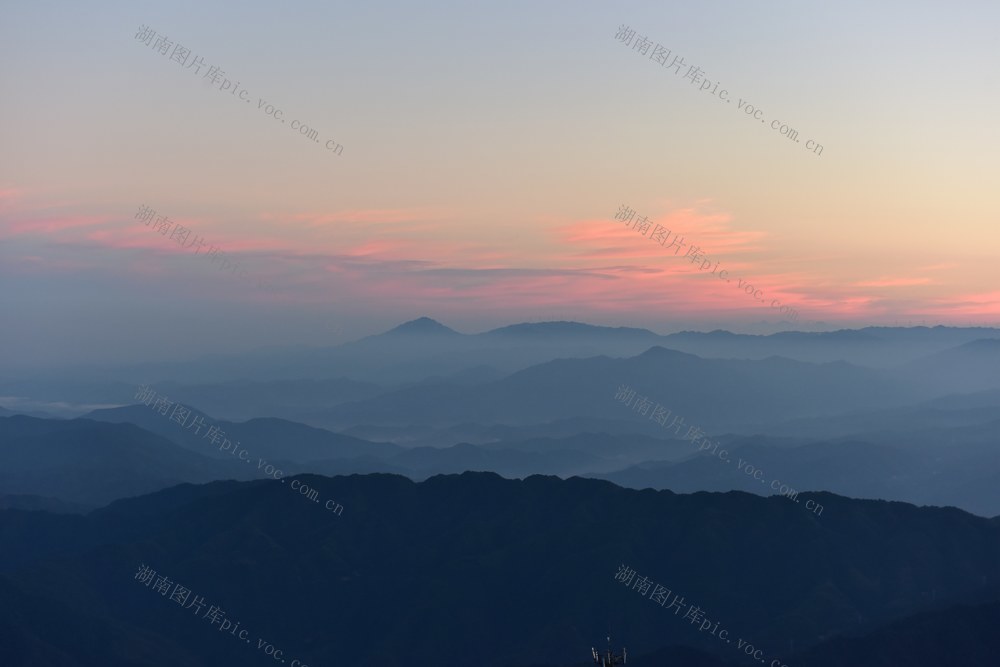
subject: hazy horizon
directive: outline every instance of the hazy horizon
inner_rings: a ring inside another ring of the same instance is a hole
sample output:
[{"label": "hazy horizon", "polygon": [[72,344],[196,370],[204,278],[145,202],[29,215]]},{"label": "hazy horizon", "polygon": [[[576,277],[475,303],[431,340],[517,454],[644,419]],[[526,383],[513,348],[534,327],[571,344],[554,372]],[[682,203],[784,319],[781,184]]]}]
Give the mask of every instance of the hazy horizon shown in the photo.
[{"label": "hazy horizon", "polygon": [[[1000,144],[991,110],[998,94],[987,86],[998,5],[975,2],[968,13],[903,2],[805,7],[784,0],[761,6],[573,3],[566,11],[544,11],[522,0],[500,6],[299,3],[293,13],[252,1],[235,11],[224,5],[102,2],[79,6],[50,1],[8,3],[0,31],[7,101],[0,113],[0,277],[6,285],[0,307],[15,314],[0,331],[3,354],[19,362],[168,358],[277,344],[341,342],[424,315],[468,331],[533,319],[569,319],[613,326],[620,322],[660,331],[685,329],[769,332],[783,327],[773,300],[798,309],[800,326],[854,327],[909,322],[958,326],[1000,321],[1000,299],[989,251],[1000,242],[987,158]],[[615,36],[626,25],[727,89],[731,104],[665,66]],[[678,254],[614,219],[622,205],[670,230],[686,244]],[[189,233],[181,242],[135,218],[144,205]],[[734,280],[731,285],[700,271],[683,256],[695,246]],[[201,73],[170,58],[178,44],[205,61]],[[165,39],[166,55],[136,37],[143,25]],[[231,80],[226,92],[204,76],[213,64]],[[802,134],[798,144],[769,126],[776,119]],[[296,119],[319,132],[316,142],[290,129]],[[763,295],[760,303],[736,287],[739,277]],[[825,146],[819,155],[804,149],[808,136]],[[213,245],[225,256],[216,262],[204,256]],[[336,156],[323,146],[332,139],[344,147]]]}]

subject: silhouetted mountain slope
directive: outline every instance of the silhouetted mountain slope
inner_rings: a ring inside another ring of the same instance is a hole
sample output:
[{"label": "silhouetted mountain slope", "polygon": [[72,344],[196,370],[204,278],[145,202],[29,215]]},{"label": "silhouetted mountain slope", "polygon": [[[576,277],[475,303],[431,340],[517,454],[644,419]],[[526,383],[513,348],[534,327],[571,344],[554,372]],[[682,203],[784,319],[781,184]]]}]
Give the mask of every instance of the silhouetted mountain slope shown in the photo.
[{"label": "silhouetted mountain slope", "polygon": [[903,374],[916,382],[925,381],[926,378],[933,378],[941,393],[956,392],[969,392],[1000,388],[1000,338],[989,338],[970,341],[953,348],[938,352],[910,362],[903,367]]},{"label": "silhouetted mountain slope", "polygon": [[[420,318],[379,334],[331,347],[288,346],[227,355],[214,355],[189,362],[144,364],[118,369],[101,369],[102,376],[138,382],[167,378],[185,384],[230,381],[251,376],[259,381],[284,380],[307,377],[329,377],[348,378],[385,385],[417,382],[431,376],[449,376],[488,363],[504,374],[559,357],[587,357],[601,354],[634,355],[654,344],[659,337],[651,332],[633,329],[618,329],[572,323],[546,323],[519,325],[524,328],[512,335],[508,332],[471,334],[456,332],[430,318]],[[549,325],[561,326],[572,324],[577,328],[568,339],[565,328],[552,329]]]},{"label": "silhouetted mountain slope", "polygon": [[487,449],[466,443],[462,443],[448,448],[421,447],[408,450],[389,459],[389,463],[410,471],[418,478],[444,473],[459,473],[467,471],[491,471],[506,477],[524,477],[536,474],[569,475],[614,467],[613,463],[600,457],[570,449],[539,452],[526,452],[515,448]]},{"label": "silhouetted mountain slope", "polygon": [[445,326],[433,319],[426,317],[423,317],[403,323],[381,335],[388,337],[399,336],[425,336],[449,338],[462,335],[450,328]]},{"label": "silhouetted mountain slope", "polygon": [[[174,665],[178,667],[203,667],[208,664],[205,654],[194,655],[185,641],[164,639],[163,635],[138,627],[128,619],[116,618],[115,611],[106,609],[100,597],[91,598],[89,605],[84,607],[72,603],[80,593],[87,593],[91,581],[82,586],[67,582],[69,588],[44,597],[26,595],[4,578],[0,577],[0,629],[0,649],[4,666],[59,667],[133,667],[139,665]],[[223,653],[215,652],[216,664],[232,664]]]},{"label": "silhouetted mountain slope", "polygon": [[[336,406],[329,414],[346,428],[359,424],[426,424],[439,426],[468,421],[517,425],[577,417],[621,418],[630,411],[613,398],[618,384],[626,384],[685,418],[686,424],[698,424],[705,430],[730,430],[798,416],[830,414],[866,407],[898,405],[925,397],[922,391],[885,373],[838,363],[815,365],[778,358],[755,361],[702,359],[692,355],[655,347],[634,358],[614,359],[603,357],[558,360],[531,367],[493,383],[471,387],[443,386],[403,389],[371,400]],[[637,423],[645,418],[635,415]]]},{"label": "silhouetted mountain slope", "polygon": [[766,335],[733,334],[727,331],[697,332],[686,331],[663,336],[660,345],[705,357],[720,358],[762,359],[771,356],[780,356],[806,362],[819,363],[839,361],[876,368],[890,368],[985,337],[996,337],[1000,331],[991,328],[938,326],[931,328],[919,327],[868,327],[856,330],[848,329],[826,332],[811,332],[789,331]]},{"label": "silhouetted mountain slope", "polygon": [[191,504],[200,502],[209,503],[216,499],[267,482],[256,480],[248,482],[218,481],[202,485],[183,484],[165,489],[143,497],[142,503],[114,503],[94,511],[86,517],[75,515],[60,515],[35,511],[7,510],[0,511],[0,543],[5,546],[0,550],[0,572],[10,572],[35,562],[56,557],[67,557],[108,543],[140,541],[148,539],[160,531],[156,520],[187,508]]},{"label": "silhouetted mountain slope", "polygon": [[1,407],[0,408],[0,417],[3,417],[19,415],[41,418],[50,419],[54,418],[53,415],[39,411],[21,410],[13,410]]},{"label": "silhouetted mountain slope", "polygon": [[[571,322],[517,324],[477,334],[460,334],[426,317],[386,332],[330,347],[285,346],[265,348],[239,354],[213,355],[185,362],[143,364],[120,367],[90,367],[0,380],[0,394],[84,403],[121,404],[131,396],[136,384],[170,380],[187,385],[227,383],[253,376],[260,391],[271,380],[287,380],[294,384],[304,378],[337,378],[336,382],[355,381],[386,386],[417,382],[429,377],[446,377],[488,364],[503,375],[558,358],[581,358],[597,356],[634,356],[656,345],[708,358],[763,360],[774,355],[811,363],[840,361],[877,368],[892,368],[980,339],[1000,337],[1000,331],[988,328],[916,327],[876,327],[828,332],[784,332],[766,336],[737,334],[724,331],[675,333],[664,336],[642,329],[603,327]],[[229,413],[225,397],[218,396],[219,404],[183,397],[177,398],[218,414],[250,415],[263,413]],[[280,412],[267,414],[301,421],[306,414]]]},{"label": "silhouetted mountain slope", "polygon": [[[199,406],[211,413],[237,420],[257,416],[274,416],[326,428],[339,427],[323,419],[323,409],[351,398],[347,386],[356,383],[355,399],[371,398],[384,388],[420,382],[430,377],[453,378],[452,383],[482,382],[558,358],[632,357],[656,345],[708,358],[764,360],[774,355],[810,363],[841,362],[886,369],[910,363],[913,371],[899,371],[907,381],[922,386],[926,392],[945,391],[956,381],[956,390],[969,390],[961,375],[932,360],[924,373],[918,360],[981,339],[998,338],[999,330],[986,328],[915,327],[909,328],[876,327],[828,332],[783,332],[767,336],[736,334],[724,331],[676,333],[662,336],[643,329],[602,327],[572,322],[517,324],[477,334],[458,333],[426,317],[377,335],[331,347],[281,346],[228,355],[212,355],[189,361],[110,367],[84,367],[0,380],[0,394],[83,404],[119,404],[129,401],[137,384],[168,380],[185,388],[174,399]],[[995,373],[976,372],[976,382],[990,387]],[[944,383],[936,383],[932,368],[942,367]],[[307,378],[321,378],[313,388]],[[984,371],[962,360],[973,371]],[[282,392],[295,399],[286,402]],[[996,359],[986,361],[996,367]]]},{"label": "silhouetted mountain slope", "polygon": [[0,573],[14,570],[58,554],[74,553],[91,547],[101,542],[98,532],[79,515],[60,514],[14,509],[2,509],[0,513],[0,543],[3,547],[0,551]]},{"label": "silhouetted mountain slope", "polygon": [[[803,653],[784,655],[779,663],[799,667],[900,667],[940,667],[944,665],[960,665],[964,667],[995,667],[1000,653],[1000,633],[995,631],[1000,622],[1000,602],[979,605],[961,605],[931,612],[925,612],[896,621],[862,636],[840,637],[826,641]],[[682,665],[686,667],[735,667],[755,663],[726,660],[704,652],[684,647],[669,647],[641,655],[629,651],[627,665],[634,667],[661,667],[665,665]],[[586,667],[594,662],[581,660],[561,667]]]},{"label": "silhouetted mountain slope", "polygon": [[555,322],[521,323],[493,329],[478,336],[485,339],[516,339],[525,341],[554,340],[562,342],[575,339],[588,339],[597,340],[603,337],[608,340],[631,341],[643,347],[649,347],[657,344],[663,337],[645,329],[626,327],[605,327],[575,322],[561,321]]},{"label": "silhouetted mountain slope", "polygon": [[[618,470],[632,461],[678,459],[687,457],[692,449],[690,443],[651,438],[644,436],[614,436],[606,434],[583,433],[566,437],[503,441],[482,445],[463,443],[450,447],[415,447],[386,459],[386,464],[412,477],[420,479],[436,474],[470,471],[491,471],[506,477],[525,477],[535,474],[549,474],[564,477],[594,472]],[[393,472],[389,467],[382,467],[380,471]]]},{"label": "silhouetted mountain slope", "polygon": [[[725,458],[702,453],[682,462],[643,462],[615,472],[587,475],[632,488],[668,489],[679,492],[740,490],[763,495],[775,494],[782,483],[796,490],[828,491],[849,497],[894,500],[921,505],[954,506],[988,518],[1000,514],[1000,465],[993,436],[1000,430],[1000,423],[996,423],[964,444],[955,442],[965,431],[937,433],[939,445],[929,446],[915,437],[902,436],[898,441],[883,437],[891,445],[850,439],[812,443],[795,447],[775,446],[779,441],[765,437],[721,438],[719,451],[726,451]],[[763,473],[756,478],[746,473],[747,464]],[[697,455],[697,447],[688,442],[689,451]],[[781,482],[776,488],[770,488],[773,480]],[[934,433],[927,433],[927,440],[934,439]],[[946,445],[943,435],[953,438]]]},{"label": "silhouetted mountain slope", "polygon": [[139,495],[188,481],[205,482],[224,476],[229,468],[219,462],[186,450],[163,438],[131,424],[111,424],[88,420],[47,420],[21,416],[0,418],[0,494],[35,494],[73,503],[97,506],[118,498]]},{"label": "silhouetted mountain slope", "polygon": [[954,393],[939,397],[927,402],[927,406],[943,410],[972,410],[986,408],[1000,408],[1000,389],[984,390],[986,391]]},{"label": "silhouetted mountain slope", "polygon": [[[465,463],[457,452],[439,461],[432,452],[427,455],[427,463],[412,469],[379,458],[405,451],[389,443],[372,443],[275,419],[257,419],[230,426],[235,434],[251,434],[240,446],[248,451],[242,460],[143,405],[95,413],[106,418],[133,419],[174,438],[168,439],[127,422],[82,419],[68,420],[43,420],[20,416],[0,419],[0,507],[82,512],[121,498],[147,493],[186,482],[202,483],[223,479],[244,480],[266,478],[268,464],[288,475],[312,471],[330,474],[389,472],[425,477],[431,474],[433,465],[448,470],[465,471]],[[279,457],[290,452],[304,456],[344,456],[300,463]],[[497,453],[493,458],[500,469],[517,456]],[[518,470],[525,475],[532,473],[531,461],[524,461]],[[371,454],[356,456],[371,449]]]},{"label": "silhouetted mountain slope", "polygon": [[946,665],[960,665],[964,667],[995,667],[1000,660],[1000,603],[995,602],[984,605],[963,605],[906,618],[859,638],[840,638],[826,642],[788,660],[789,664],[816,667],[839,667],[846,664],[855,667],[897,667],[904,664],[910,667],[934,667]]},{"label": "silhouetted mountain slope", "polygon": [[[248,461],[242,461],[143,405],[98,413],[139,421],[184,444],[185,448],[129,424],[87,420],[51,421],[23,418],[7,423],[0,433],[15,439],[45,435],[45,447],[7,447],[5,476],[0,473],[0,493],[10,494],[10,500],[0,500],[4,507],[81,512],[121,497],[113,494],[133,495],[137,481],[143,493],[186,481],[205,482],[215,479],[253,479],[267,476],[261,469],[261,459],[289,474],[313,472],[327,475],[382,472],[403,474],[419,480],[440,473],[458,473],[470,470],[493,471],[508,477],[524,477],[539,473],[563,476],[617,470],[634,460],[678,458],[687,454],[690,445],[638,436],[622,437],[588,434],[556,439],[540,439],[482,447],[465,443],[447,448],[418,447],[407,450],[388,444],[373,444],[271,419],[252,420],[236,427],[254,428],[253,437],[239,443],[240,449],[248,443]],[[155,443],[151,452],[171,452],[176,466],[169,476],[149,479],[153,462],[137,456],[121,457],[106,445],[104,433],[119,433],[118,448],[133,442],[137,452],[146,452],[148,443]],[[294,451],[310,453],[302,447],[314,445],[314,455],[341,453],[342,457],[298,462],[258,453],[284,455],[287,449],[253,445],[264,440],[270,443],[294,442]],[[53,495],[47,503],[20,496],[26,489],[41,490]],[[87,444],[79,444],[80,432],[97,429],[102,435],[91,438]],[[89,498],[88,506],[71,505],[65,509],[57,503],[78,501]],[[87,458],[86,475],[76,469],[81,456]],[[293,439],[302,431],[315,442]],[[376,452],[365,456],[349,456],[370,448]],[[52,477],[47,471],[56,467],[64,471]]]},{"label": "silhouetted mountain slope", "polygon": [[[736,650],[695,629],[685,620],[613,578],[622,563],[674,590],[751,643],[779,656],[792,639],[802,648],[839,633],[870,628],[926,609],[933,590],[938,601],[960,603],[995,594],[1000,578],[1000,524],[957,511],[816,495],[827,510],[817,519],[787,500],[739,493],[678,495],[669,492],[633,491],[595,480],[534,477],[519,482],[472,473],[436,477],[419,484],[391,475],[295,478],[346,507],[338,517],[277,481],[212,484],[210,497],[190,486],[123,501],[75,520],[104,541],[7,576],[34,600],[58,599],[71,614],[93,609],[95,621],[137,628],[106,644],[102,651],[121,660],[133,642],[181,646],[204,664],[273,664],[274,660],[229,636],[132,578],[142,561],[225,610],[228,617],[309,664],[410,665],[493,665],[574,663],[611,626],[628,635],[629,652],[639,655],[672,645],[690,645],[734,661]],[[67,646],[67,635],[57,626],[45,627],[46,646]],[[0,529],[16,539],[11,523],[26,513],[0,511]],[[9,630],[25,646],[34,622]],[[142,664],[171,665],[169,656]]]},{"label": "silhouetted mountain slope", "polygon": [[269,418],[258,418],[239,423],[214,418],[198,410],[192,409],[192,415],[202,416],[206,425],[199,430],[183,426],[145,405],[140,404],[117,408],[94,411],[86,416],[90,419],[118,423],[125,422],[132,423],[168,439],[185,448],[210,457],[232,459],[231,453],[219,451],[219,445],[212,445],[205,437],[209,426],[216,426],[225,432],[227,438],[247,450],[251,456],[300,462],[314,460],[368,456],[387,456],[403,450],[391,443],[375,443],[281,419]]},{"label": "silhouetted mountain slope", "polygon": [[616,419],[604,418],[576,417],[526,425],[482,424],[464,422],[438,428],[427,425],[410,424],[400,425],[360,425],[344,430],[345,434],[372,441],[388,441],[409,446],[428,446],[443,447],[465,442],[480,444],[515,442],[536,438],[564,438],[590,433],[608,433],[617,436],[641,435],[650,438],[663,438],[662,426],[647,420],[637,420],[627,412]]},{"label": "silhouetted mountain slope", "polygon": [[[995,434],[1000,431],[1000,420],[961,428],[928,428],[900,433],[878,433],[868,438],[813,442],[765,437],[714,437],[727,451],[728,463],[710,455],[698,456],[696,444],[677,438],[581,434],[565,437],[499,441],[477,446],[467,443],[444,448],[418,447],[405,450],[394,445],[370,443],[278,420],[251,420],[232,430],[252,432],[247,465],[143,405],[111,411],[120,418],[132,418],[169,435],[201,455],[189,460],[174,449],[171,474],[152,474],[157,466],[141,457],[123,457],[103,446],[92,457],[75,444],[82,420],[56,421],[25,418],[7,422],[0,435],[23,437],[46,433],[47,448],[18,446],[6,450],[7,469],[0,471],[0,493],[12,495],[47,495],[54,501],[77,504],[65,509],[22,500],[5,504],[12,507],[79,512],[121,498],[184,482],[262,478],[261,459],[289,474],[312,472],[329,475],[382,472],[402,474],[418,480],[437,474],[488,470],[509,477],[526,477],[533,474],[578,475],[607,479],[627,487],[668,489],[679,492],[740,490],[765,495],[776,493],[772,480],[798,491],[826,490],[851,497],[896,500],[922,505],[955,506],[985,517],[1000,514],[1000,461],[996,456]],[[117,447],[150,441],[150,434],[139,429],[120,432]],[[293,450],[317,457],[331,451],[334,456],[299,463],[281,458],[289,441]],[[527,430],[475,427],[479,433],[516,437]],[[742,460],[764,473],[760,480],[743,472]],[[87,458],[86,467],[76,465],[81,456]],[[373,454],[357,456],[372,447]]]}]

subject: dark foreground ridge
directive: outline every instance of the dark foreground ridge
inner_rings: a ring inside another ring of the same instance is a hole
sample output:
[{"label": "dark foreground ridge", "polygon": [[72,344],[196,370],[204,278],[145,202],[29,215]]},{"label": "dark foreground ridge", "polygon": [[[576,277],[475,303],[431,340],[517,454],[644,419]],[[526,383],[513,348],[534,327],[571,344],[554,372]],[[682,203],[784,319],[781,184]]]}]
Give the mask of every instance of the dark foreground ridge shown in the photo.
[{"label": "dark foreground ridge", "polygon": [[[780,497],[764,498],[740,492],[680,494],[623,489],[605,481],[535,476],[511,481],[487,472],[432,477],[421,484],[396,475],[298,476],[322,496],[337,498],[348,510],[336,517],[274,481],[230,482],[180,486],[114,504],[83,517],[13,510],[0,511],[0,596],[0,643],[5,665],[271,665],[282,664],[135,578],[141,563],[182,584],[259,637],[310,665],[506,665],[579,664],[611,625],[635,664],[660,651],[704,654],[704,664],[737,664],[738,651],[613,579],[622,562],[671,588],[749,642],[792,667],[816,664],[946,664],[913,661],[929,617],[907,618],[935,609],[947,632],[962,633],[958,618],[997,620],[996,605],[960,611],[946,624],[948,606],[995,602],[1000,573],[1000,524],[950,508],[930,508],[812,493],[827,509],[819,519]],[[961,637],[962,664],[974,664],[993,639]],[[881,647],[864,662],[855,656],[873,630]],[[820,661],[820,655],[851,657],[848,662]]]}]

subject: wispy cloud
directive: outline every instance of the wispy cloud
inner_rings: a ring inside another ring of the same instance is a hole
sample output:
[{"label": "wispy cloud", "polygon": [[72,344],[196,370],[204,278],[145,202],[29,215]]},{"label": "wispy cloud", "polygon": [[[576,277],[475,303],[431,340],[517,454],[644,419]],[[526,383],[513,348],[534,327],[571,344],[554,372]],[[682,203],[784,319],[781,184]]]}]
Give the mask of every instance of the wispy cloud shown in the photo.
[{"label": "wispy cloud", "polygon": [[895,278],[888,277],[871,280],[852,283],[857,287],[901,287],[934,284],[933,280],[929,278]]},{"label": "wispy cloud", "polygon": [[[613,219],[613,210],[605,218],[573,220],[540,218],[531,230],[503,243],[455,239],[455,215],[448,221],[434,219],[435,211],[413,208],[251,214],[248,221],[171,215],[171,219],[240,261],[257,277],[275,286],[267,298],[290,303],[326,303],[340,299],[405,303],[427,310],[492,308],[522,312],[557,307],[618,316],[655,311],[669,317],[783,318],[767,306],[774,300],[800,311],[804,319],[868,319],[885,314],[895,301],[868,290],[936,284],[935,279],[891,275],[846,283],[813,273],[801,256],[786,259],[767,251],[764,232],[734,228],[732,215],[712,209],[705,203],[666,210],[649,216],[653,226],[659,224],[684,239],[685,246],[677,253]],[[18,236],[23,261],[9,263],[10,270],[36,272],[47,267],[62,272],[100,269],[151,280],[192,267],[179,257],[194,253],[134,219],[134,205],[118,216],[20,212],[1,233]],[[692,244],[728,275],[728,280],[702,270],[685,255]],[[971,298],[964,306],[941,306],[946,312],[983,314],[982,303]],[[38,250],[56,245],[94,250],[58,256]],[[739,279],[763,293],[764,302],[751,298],[737,287]],[[103,250],[132,252],[115,264]],[[138,263],[133,253],[144,252]]]}]

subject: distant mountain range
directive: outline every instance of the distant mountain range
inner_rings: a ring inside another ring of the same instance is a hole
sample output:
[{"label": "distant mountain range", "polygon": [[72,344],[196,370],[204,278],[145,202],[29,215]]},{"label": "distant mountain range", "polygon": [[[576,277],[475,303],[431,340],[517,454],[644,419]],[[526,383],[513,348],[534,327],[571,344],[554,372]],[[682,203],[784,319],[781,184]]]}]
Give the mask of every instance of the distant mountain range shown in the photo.
[{"label": "distant mountain range", "polygon": [[[762,426],[760,435],[747,436],[710,427],[712,417],[679,380],[671,392],[687,410],[685,425],[706,427],[712,440],[728,450],[729,464],[699,452],[695,444],[643,417],[613,398],[614,386],[597,382],[608,367],[640,388],[646,381],[689,376],[682,364],[700,365],[704,360],[677,353],[654,350],[633,360],[570,360],[555,362],[455,396],[459,410],[454,417],[490,419],[480,411],[496,401],[542,420],[561,404],[539,408],[547,389],[562,386],[579,396],[589,415],[523,425],[446,424],[351,429],[357,432],[412,435],[408,446],[371,441],[270,417],[230,423],[191,409],[249,453],[246,463],[144,404],[93,412],[88,420],[37,420],[26,417],[0,418],[0,494],[3,506],[82,512],[118,499],[184,482],[262,478],[261,463],[272,464],[287,474],[311,472],[330,475],[381,472],[402,474],[418,481],[443,472],[490,471],[518,479],[536,474],[600,477],[627,487],[669,489],[680,492],[741,490],[766,496],[776,493],[772,480],[798,491],[825,490],[854,497],[887,499],[938,506],[952,505],[983,516],[1000,515],[1000,459],[996,455],[996,435],[1000,430],[1000,407],[988,407],[993,393],[951,396],[912,407],[860,411]],[[400,392],[412,405],[388,397],[373,408],[415,419],[434,417],[440,393],[426,388]],[[783,396],[785,411],[767,411],[766,393],[757,391],[752,403],[740,405],[737,391],[722,407],[731,413],[788,418],[796,400],[809,397],[794,382]],[[867,402],[871,394],[850,391],[849,379],[840,396]],[[742,459],[766,476],[756,480],[738,468]],[[805,372],[822,372],[823,367],[780,361],[778,368],[805,366]],[[767,362],[712,362],[743,370]],[[878,393],[880,385],[862,376],[868,390]],[[830,397],[836,384],[820,382]],[[770,385],[786,391],[781,381]]]},{"label": "distant mountain range", "polygon": [[635,357],[620,359],[601,357],[550,361],[515,373],[497,381],[465,388],[448,384],[400,389],[374,398],[334,406],[326,412],[338,431],[364,424],[445,426],[467,421],[489,424],[521,425],[579,417],[619,419],[629,411],[613,399],[618,385],[627,385],[684,418],[686,424],[698,424],[704,430],[752,429],[762,424],[799,417],[831,414],[864,408],[901,405],[928,397],[928,392],[887,372],[856,367],[840,362],[819,365],[779,358],[760,360],[705,359],[656,346]]},{"label": "distant mountain range", "polygon": [[[1000,431],[1000,421],[988,426],[989,431],[972,438],[970,427],[957,432],[969,436],[967,444],[940,442],[931,448],[917,442],[910,447],[849,439],[813,443],[792,447],[780,446],[781,441],[763,437],[723,439],[730,463],[708,455],[701,455],[682,462],[645,462],[614,472],[589,476],[605,479],[626,487],[668,489],[679,492],[740,490],[770,496],[784,485],[799,490],[824,490],[851,497],[899,500],[920,505],[955,506],[982,516],[1000,516],[1000,469],[995,442],[988,438]],[[746,463],[762,472],[758,479],[745,473]],[[781,483],[772,488],[774,479]]]},{"label": "distant mountain range", "polygon": [[100,506],[120,498],[140,495],[184,482],[206,482],[227,476],[227,468],[224,464],[178,447],[172,442],[130,424],[107,424],[85,420],[46,420],[23,416],[0,417],[0,494],[37,496],[64,505]]},{"label": "distant mountain range", "polygon": [[[548,667],[588,664],[589,651],[608,635],[629,649],[629,665],[683,664],[688,667],[997,665],[1000,606],[1000,331],[992,329],[886,328],[748,336],[721,331],[659,335],[644,329],[555,322],[506,326],[479,334],[462,333],[422,317],[380,334],[333,347],[280,347],[167,363],[41,372],[0,381],[0,523],[0,665],[15,667],[286,665],[297,665]],[[754,659],[613,577],[623,563],[667,588],[768,656]],[[163,576],[192,594],[285,655],[277,659],[197,616],[169,596]],[[202,423],[200,433],[136,401],[140,382],[190,410]],[[703,451],[685,436],[693,428],[727,453],[727,460]],[[242,460],[207,439],[211,427],[249,456]],[[160,588],[135,580],[140,563],[158,571]],[[615,397],[627,388],[650,403],[644,411]],[[681,422],[676,430],[657,422],[655,406]],[[778,496],[774,481],[797,493],[793,499]]]},{"label": "distant mountain range", "polygon": [[187,449],[210,457],[232,460],[233,456],[205,439],[209,427],[215,426],[222,430],[230,441],[247,450],[251,455],[300,462],[337,458],[352,458],[364,456],[385,457],[403,450],[389,443],[369,442],[358,438],[275,418],[257,418],[238,423],[212,417],[193,407],[188,425],[198,416],[203,417],[204,427],[195,429],[174,421],[145,405],[140,404],[111,409],[96,410],[86,415],[90,419],[120,423],[132,423],[166,438]]},{"label": "distant mountain range", "polygon": [[[494,381],[518,371],[556,359],[635,356],[657,346],[706,358],[760,360],[775,356],[816,364],[841,361],[858,366],[896,370],[923,385],[938,376],[940,393],[1000,387],[995,369],[1000,367],[999,330],[983,328],[916,327],[908,328],[875,327],[820,333],[786,332],[763,336],[724,332],[681,332],[662,336],[641,328],[595,326],[572,322],[521,323],[476,334],[462,334],[428,318],[421,318],[382,333],[332,347],[271,347],[244,353],[211,356],[185,362],[144,364],[114,368],[96,367],[9,377],[0,383],[0,394],[82,403],[126,403],[138,383],[162,382],[177,394],[177,400],[200,404],[205,409],[235,420],[255,416],[279,416],[304,421],[310,408],[319,411],[350,399],[370,399],[381,391],[432,380],[458,385]],[[956,361],[961,367],[949,370],[948,361]]]}]

